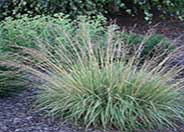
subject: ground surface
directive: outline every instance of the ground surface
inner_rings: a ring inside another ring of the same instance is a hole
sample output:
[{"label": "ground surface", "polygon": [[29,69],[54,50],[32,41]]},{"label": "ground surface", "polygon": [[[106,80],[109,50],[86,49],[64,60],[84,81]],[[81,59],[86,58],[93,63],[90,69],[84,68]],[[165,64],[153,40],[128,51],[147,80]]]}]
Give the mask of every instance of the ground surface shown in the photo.
[{"label": "ground surface", "polygon": [[[19,94],[18,95],[2,99],[0,99],[0,132],[84,132],[84,130],[82,127],[78,127],[71,124],[73,123],[66,122],[59,120],[52,120],[54,119],[44,117],[43,112],[38,112],[32,109],[31,108],[31,104],[33,103],[34,99],[34,95],[38,93],[36,89],[28,89],[30,90],[26,90]],[[167,129],[163,130],[147,131],[134,131],[137,132],[184,132],[184,124],[180,124],[180,127],[176,130]],[[94,129],[90,129],[86,131],[89,132],[102,132],[104,131]],[[116,131],[111,130],[106,132],[118,132],[120,131]]]},{"label": "ground surface", "polygon": [[0,99],[0,132],[83,132],[85,131],[81,128],[74,127],[74,126],[70,124],[63,121],[59,121],[53,120],[50,118],[45,118],[41,112],[37,112],[34,110],[30,108],[32,102],[33,104],[34,99],[33,95],[37,93],[35,89],[31,89],[29,90],[23,91],[23,92],[15,96],[9,97],[8,98]]},{"label": "ground surface", "polygon": [[[76,127],[75,126],[65,122],[56,120],[53,120],[49,118],[44,118],[43,114],[41,112],[37,112],[30,109],[31,104],[34,99],[33,95],[36,94],[36,90],[31,89],[33,90],[30,90],[24,91],[16,96],[0,99],[0,132],[84,132],[84,129]],[[165,21],[156,24],[156,22],[150,26],[147,25],[143,22],[133,19],[117,17],[117,18],[116,22],[123,28],[130,31],[131,30],[137,33],[144,33],[152,27],[154,27],[153,29],[157,32],[163,34],[168,37],[172,40],[175,40],[175,44],[178,45],[184,45],[184,23],[179,22],[175,21]],[[181,124],[179,128],[176,130],[156,130],[153,132],[184,132],[184,125]],[[179,61],[183,62],[182,64],[184,65],[184,50],[183,49],[183,54],[174,60],[176,63]],[[90,132],[102,132],[99,130],[95,130],[91,129],[87,131]],[[135,28],[134,23],[138,23],[136,27]],[[152,132],[150,131],[144,131],[147,132]]]}]

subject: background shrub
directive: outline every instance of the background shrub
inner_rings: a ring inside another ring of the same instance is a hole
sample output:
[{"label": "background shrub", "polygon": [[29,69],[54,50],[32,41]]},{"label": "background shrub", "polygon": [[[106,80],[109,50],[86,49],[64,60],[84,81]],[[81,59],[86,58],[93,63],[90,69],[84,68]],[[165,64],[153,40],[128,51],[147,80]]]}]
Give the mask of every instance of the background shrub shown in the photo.
[{"label": "background shrub", "polygon": [[[51,28],[54,28],[55,25],[59,26],[58,25],[68,32],[73,35],[77,33],[78,29],[78,23],[88,23],[90,26],[90,33],[93,38],[93,40],[97,39],[98,37],[102,35],[102,36],[106,37],[107,30],[105,30],[106,24],[107,26],[106,20],[105,18],[101,16],[91,17],[82,16],[78,17],[79,18],[75,20],[71,20],[68,16],[61,14],[55,14],[55,17],[47,16],[38,16],[30,18],[26,15],[16,20],[14,20],[10,17],[6,19],[7,20],[1,22],[0,27],[0,47],[1,53],[2,53],[7,50],[9,45],[16,45],[29,47],[36,48],[38,44],[35,44],[35,38],[39,37],[45,40],[46,40],[54,45],[53,36],[61,37],[65,36],[63,34],[59,34],[54,32]],[[149,52],[150,53],[157,50],[164,52],[166,48],[171,50],[174,46],[172,44],[168,39],[161,35],[156,34],[152,34],[151,37],[148,35],[146,35],[149,39],[145,41],[145,47],[143,53],[142,51],[142,56],[149,56]],[[122,39],[128,43],[130,47],[135,47],[140,45],[143,38],[147,38],[143,35],[138,35],[133,33],[129,33],[121,31],[117,25],[113,25],[116,27],[116,34],[115,38],[117,39],[121,38]],[[67,45],[65,41],[64,43]],[[63,40],[64,41],[64,37]]]},{"label": "background shrub", "polygon": [[162,35],[158,34],[154,34],[156,33],[150,35],[146,34],[148,35],[138,35],[134,33],[130,33],[123,32],[119,33],[122,37],[123,38],[126,40],[130,47],[136,47],[134,46],[138,47],[143,41],[144,39],[144,48],[141,54],[142,58],[148,57],[152,57],[153,54],[162,53],[166,51],[166,50],[171,51],[175,49],[176,48],[169,39],[168,39]]},{"label": "background shrub", "polygon": [[71,20],[66,16],[66,20],[64,16],[60,19],[59,17],[53,18],[55,17],[48,17],[50,16],[45,17],[37,16],[33,18],[30,18],[26,16],[21,16],[21,18],[16,20],[14,20],[10,17],[5,20],[7,21],[2,22],[0,26],[1,31],[1,35],[0,39],[1,47],[3,46],[5,47],[8,45],[14,45],[14,44],[27,46],[28,47],[36,47],[36,45],[34,45],[35,38],[37,37],[46,36],[49,40],[49,35],[47,35],[46,28],[49,23],[54,23],[60,25],[61,25],[69,31],[72,24],[72,22],[70,23]]},{"label": "background shrub", "polygon": [[145,16],[145,20],[151,20],[156,11],[158,16],[159,13],[161,17],[177,16],[178,18],[182,20],[184,16],[184,1],[182,0],[128,0],[130,1],[122,0],[4,0],[0,2],[0,19],[5,17],[8,16],[18,16],[21,14],[28,14],[32,15],[45,14],[51,14],[61,12],[68,14],[74,17],[74,16],[79,15],[88,15],[101,14],[108,13],[112,14],[115,13],[126,12],[131,15],[137,15],[137,14],[142,12]]}]

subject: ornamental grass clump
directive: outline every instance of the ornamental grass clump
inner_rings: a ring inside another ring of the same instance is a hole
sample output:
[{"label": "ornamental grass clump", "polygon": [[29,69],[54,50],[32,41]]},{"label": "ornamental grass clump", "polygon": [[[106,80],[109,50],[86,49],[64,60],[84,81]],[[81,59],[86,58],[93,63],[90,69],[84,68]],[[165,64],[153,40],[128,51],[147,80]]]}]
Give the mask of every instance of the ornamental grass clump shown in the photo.
[{"label": "ornamental grass clump", "polygon": [[[5,97],[10,95],[11,94],[15,94],[15,91],[19,91],[19,90],[23,89],[22,84],[24,87],[24,83],[18,83],[20,82],[18,80],[19,80],[22,78],[19,76],[17,76],[15,71],[12,71],[8,70],[7,72],[7,70],[3,68],[3,70],[0,66],[0,97]],[[17,81],[17,78],[20,78],[18,79]],[[16,81],[18,82],[17,84]]]},{"label": "ornamental grass clump", "polygon": [[[109,26],[106,33],[99,34],[95,36],[91,37],[91,33],[87,24],[79,24],[78,27],[77,34],[73,35],[68,34],[67,31],[61,28],[51,28],[55,31],[54,41],[56,45],[53,45],[45,40],[38,39],[37,45],[41,48],[34,49],[18,46],[11,47],[17,52],[9,54],[14,62],[20,67],[21,71],[28,72],[42,80],[45,80],[40,83],[33,81],[31,82],[41,90],[37,96],[36,106],[41,110],[46,110],[49,116],[57,117],[72,120],[77,123],[82,124],[87,128],[91,126],[98,126],[102,128],[106,131],[109,128],[114,128],[128,132],[137,130],[170,127],[176,127],[176,120],[183,121],[184,114],[183,96],[180,91],[184,88],[180,84],[182,83],[182,79],[173,80],[183,68],[181,66],[177,65],[171,67],[167,66],[168,60],[175,57],[173,53],[164,58],[160,57],[167,52],[167,50],[163,53],[151,59],[152,58],[143,61],[142,63],[141,54],[144,48],[144,42],[149,38],[144,38],[139,47],[133,53],[132,48],[129,48],[127,42],[117,38],[115,35],[113,26]],[[64,35],[61,40],[59,36],[60,33]],[[178,52],[177,49],[172,52]]]}]

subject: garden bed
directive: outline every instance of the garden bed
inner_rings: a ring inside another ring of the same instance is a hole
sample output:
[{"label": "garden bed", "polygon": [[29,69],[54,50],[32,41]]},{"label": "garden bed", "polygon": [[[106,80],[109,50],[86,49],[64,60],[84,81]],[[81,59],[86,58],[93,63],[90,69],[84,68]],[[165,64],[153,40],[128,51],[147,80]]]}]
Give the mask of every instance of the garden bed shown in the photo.
[{"label": "garden bed", "polygon": [[[24,91],[16,96],[8,97],[9,98],[0,99],[0,132],[84,132],[84,128],[77,126],[76,126],[70,122],[66,122],[61,120],[55,120],[51,118],[45,118],[43,114],[43,112],[38,112],[31,109],[31,104],[34,100],[34,99],[33,95],[37,94],[38,91],[35,89],[30,89]],[[184,130],[184,124],[179,124],[179,128],[177,130],[173,130],[165,129],[167,130],[144,131],[145,132],[165,132],[163,131],[172,132],[183,132]],[[103,131],[93,128],[87,130],[87,132],[103,132]],[[107,132],[118,132],[120,131],[116,131],[112,130]],[[138,132],[144,132],[142,131],[135,131]]]},{"label": "garden bed", "polygon": [[[35,89],[30,89],[22,92],[15,96],[13,96],[6,98],[0,99],[0,132],[84,132],[84,129],[74,125],[68,122],[66,122],[59,120],[54,120],[50,118],[45,118],[43,114],[43,112],[38,112],[34,110],[31,109],[31,105],[30,105],[34,100],[35,99],[33,95],[37,94],[39,92]],[[184,32],[184,24],[181,22],[175,22],[171,21],[167,22],[163,21],[153,28],[157,33],[160,33],[166,36],[173,41],[177,39],[175,42],[176,45],[184,45]],[[135,19],[135,21],[130,21],[133,19],[125,18],[127,17],[117,18],[117,24],[126,29],[129,31],[131,30],[137,33],[141,33],[142,34],[155,25],[155,23],[149,26],[144,23],[143,24],[140,20],[136,27],[134,27],[134,22],[139,21]],[[179,55],[171,64],[180,62],[181,65],[184,65],[184,52],[184,48],[180,50],[182,50],[183,54]],[[184,130],[184,124],[179,124],[179,128],[176,130],[156,130],[153,132],[161,132],[165,131],[172,132],[183,132]],[[86,132],[101,132],[100,130],[90,129]],[[147,132],[152,132],[148,130]],[[111,131],[114,132],[116,131]]]}]

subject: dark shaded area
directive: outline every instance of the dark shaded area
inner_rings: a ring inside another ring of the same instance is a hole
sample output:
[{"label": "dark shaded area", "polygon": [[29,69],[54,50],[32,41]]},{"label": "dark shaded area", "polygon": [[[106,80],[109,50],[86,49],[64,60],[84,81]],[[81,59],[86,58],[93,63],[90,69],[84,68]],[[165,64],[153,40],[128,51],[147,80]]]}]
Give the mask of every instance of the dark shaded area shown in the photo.
[{"label": "dark shaded area", "polygon": [[153,20],[151,24],[150,24],[144,20],[144,16],[143,15],[131,16],[125,14],[117,15],[119,14],[115,14],[111,15],[106,15],[107,18],[110,23],[115,23],[121,27],[121,29],[128,31],[131,31],[140,34],[144,34],[148,32],[150,30],[152,30],[152,32],[157,32],[155,33],[161,34],[171,39],[176,39],[174,38],[180,37],[181,38],[184,34],[184,21],[181,21],[175,18],[171,17],[167,19],[164,20],[158,17],[153,17]]}]

